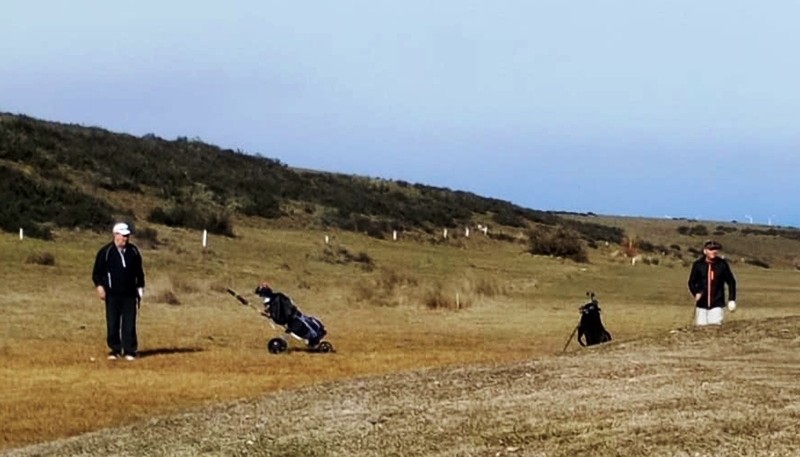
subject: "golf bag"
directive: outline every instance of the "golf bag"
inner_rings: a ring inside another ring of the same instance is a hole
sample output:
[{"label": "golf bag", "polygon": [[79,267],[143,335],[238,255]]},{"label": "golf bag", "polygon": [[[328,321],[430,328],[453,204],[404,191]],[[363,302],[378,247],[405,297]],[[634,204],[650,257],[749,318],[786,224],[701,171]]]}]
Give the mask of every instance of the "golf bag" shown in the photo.
[{"label": "golf bag", "polygon": [[[334,348],[328,343],[322,341],[327,332],[322,322],[316,317],[304,314],[297,308],[289,297],[282,293],[276,292],[265,286],[259,286],[254,292],[263,299],[264,308],[261,314],[285,330],[285,333],[289,334],[297,339],[305,341],[309,349],[321,352],[331,352]],[[274,338],[268,342],[268,350],[273,353],[279,353],[285,351],[288,346],[284,338]]]},{"label": "golf bag", "polygon": [[591,301],[579,308],[581,315],[577,331],[577,337],[578,343],[582,346],[589,346],[607,342],[612,340],[612,336],[605,328],[602,322],[600,314],[600,307],[594,293],[590,293]]},{"label": "golf bag", "polygon": [[286,327],[287,332],[293,334],[302,339],[307,340],[309,346],[316,346],[327,333],[324,326],[320,320],[313,316],[309,316],[300,314],[290,321]]}]

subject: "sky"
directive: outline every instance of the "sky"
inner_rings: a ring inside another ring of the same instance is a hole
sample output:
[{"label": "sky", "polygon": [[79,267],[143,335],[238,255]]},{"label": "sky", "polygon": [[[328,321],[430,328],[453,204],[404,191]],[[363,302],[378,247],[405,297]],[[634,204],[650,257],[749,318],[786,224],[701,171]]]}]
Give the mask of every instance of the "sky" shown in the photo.
[{"label": "sky", "polygon": [[678,217],[800,227],[797,174],[800,169],[800,62],[798,58],[800,1],[675,0],[671,1],[371,1],[139,1],[135,2],[4,0],[0,14],[0,111],[142,135],[152,133],[169,140],[182,136],[279,160],[289,166],[399,180],[469,191],[535,209],[649,217]]}]

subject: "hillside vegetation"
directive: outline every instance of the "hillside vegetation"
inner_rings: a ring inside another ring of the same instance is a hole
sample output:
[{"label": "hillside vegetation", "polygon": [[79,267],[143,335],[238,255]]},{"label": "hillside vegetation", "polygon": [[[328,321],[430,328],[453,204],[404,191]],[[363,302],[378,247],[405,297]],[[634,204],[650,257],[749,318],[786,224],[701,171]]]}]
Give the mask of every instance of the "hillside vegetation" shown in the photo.
[{"label": "hillside vegetation", "polygon": [[[55,228],[106,230],[114,220],[123,219],[135,226],[148,223],[202,230],[229,236],[236,236],[235,220],[244,216],[283,221],[300,228],[347,230],[386,240],[396,231],[416,239],[440,240],[444,229],[450,229],[450,237],[459,237],[466,228],[492,227],[486,234],[496,240],[528,244],[531,254],[558,256],[581,262],[588,260],[587,249],[596,249],[604,244],[621,245],[626,257],[664,255],[679,259],[699,255],[697,248],[705,238],[776,240],[800,240],[800,230],[788,227],[770,227],[679,219],[671,221],[671,233],[661,241],[650,239],[650,233],[625,232],[638,223],[594,215],[540,211],[462,191],[397,181],[294,169],[272,159],[223,148],[185,137],[168,140],[149,134],[139,137],[98,128],[44,121],[26,116],[0,113],[0,199],[7,203],[0,207],[0,229],[14,233],[21,227],[28,236],[50,239]],[[800,266],[800,261],[790,252],[763,253],[749,242],[733,248],[741,260],[767,269],[774,264]]]},{"label": "hillside vegetation", "polygon": [[[0,198],[17,203],[0,213],[0,227],[11,232],[26,227],[35,236],[49,236],[49,226],[99,228],[109,225],[113,215],[234,235],[231,217],[235,214],[271,219],[297,214],[317,227],[334,227],[384,238],[394,230],[434,233],[444,228],[466,227],[478,223],[524,228],[535,224],[568,226],[590,240],[619,242],[623,236],[620,230],[599,224],[564,219],[551,213],[524,208],[500,200],[481,197],[471,193],[404,182],[292,169],[276,160],[222,148],[184,137],[169,141],[150,134],[141,137],[111,132],[100,128],[61,124],[18,115],[0,114],[0,175],[4,184],[0,188]],[[153,196],[154,201],[144,214],[135,214],[125,205],[111,205],[96,196],[100,190]]]},{"label": "hillside vegetation", "polygon": [[[585,263],[589,257],[587,250],[610,244],[621,247],[623,256],[665,256],[684,261],[699,254],[698,246],[708,237],[735,241],[731,250],[740,260],[766,269],[774,265],[800,267],[800,258],[782,249],[762,251],[759,244],[766,239],[770,246],[781,246],[781,240],[800,241],[800,229],[678,219],[656,223],[657,228],[670,227],[670,234],[654,239],[649,231],[635,232],[640,220],[528,209],[502,200],[478,196],[472,193],[398,181],[295,169],[273,159],[222,148],[183,136],[171,141],[149,134],[139,137],[98,128],[44,121],[26,116],[0,113],[0,199],[7,203],[0,207],[0,230],[16,233],[21,227],[27,235],[50,240],[55,228],[105,230],[119,218],[135,225],[156,224],[200,230],[227,236],[236,236],[236,218],[250,217],[282,221],[298,228],[347,230],[381,239],[391,238],[394,231],[417,240],[441,241],[444,229],[450,229],[450,238],[462,237],[466,229],[492,228],[485,234],[496,240],[527,244],[531,254],[561,257]],[[740,239],[757,241],[738,243]]]}]

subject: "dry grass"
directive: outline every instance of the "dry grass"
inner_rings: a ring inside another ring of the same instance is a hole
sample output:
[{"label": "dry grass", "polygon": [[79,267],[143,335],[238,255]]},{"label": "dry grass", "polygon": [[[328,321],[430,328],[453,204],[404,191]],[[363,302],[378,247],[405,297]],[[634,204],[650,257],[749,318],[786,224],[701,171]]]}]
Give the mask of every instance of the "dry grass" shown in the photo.
[{"label": "dry grass", "polygon": [[800,444],[796,439],[800,411],[796,403],[800,388],[796,380],[800,358],[800,317],[735,322],[720,329],[682,329],[658,337],[608,345],[564,356],[517,363],[426,370],[310,387],[144,421],[131,426],[21,450],[17,455],[113,455],[336,456],[457,456],[476,455],[499,456],[743,456],[798,455]]},{"label": "dry grass", "polygon": [[55,256],[48,252],[33,252],[28,255],[26,259],[26,263],[39,265],[46,266],[55,266],[56,264]]},{"label": "dry grass", "polygon": [[472,302],[471,298],[463,296],[458,292],[447,293],[440,284],[436,284],[427,293],[423,300],[425,307],[431,310],[449,310],[453,311],[462,310],[470,307]]},{"label": "dry grass", "polygon": [[[337,232],[336,241],[368,256],[374,268],[364,269],[359,262],[329,263],[318,256],[325,249],[322,233],[279,229],[256,220],[237,228],[238,238],[211,238],[213,250],[201,251],[199,233],[158,227],[163,246],[144,251],[149,285],[140,315],[140,342],[143,358],[131,363],[105,361],[103,306],[93,293],[89,276],[95,251],[108,237],[78,232],[57,233],[57,241],[19,240],[0,233],[0,285],[0,391],[0,448],[8,448],[141,421],[161,415],[151,428],[180,430],[183,411],[309,386],[311,395],[293,406],[300,420],[281,418],[280,429],[304,424],[301,404],[312,404],[325,390],[358,389],[361,384],[330,385],[329,381],[475,363],[510,363],[559,353],[575,323],[587,289],[598,292],[606,325],[619,343],[685,326],[693,313],[685,290],[686,269],[665,264],[635,267],[598,254],[588,266],[525,255],[519,245],[465,239],[459,247],[378,240]],[[267,354],[263,346],[273,331],[251,308],[241,306],[223,290],[229,286],[251,298],[254,285],[265,279],[293,297],[303,311],[322,318],[338,353],[323,356],[299,352],[277,357]],[[736,266],[742,296],[732,322],[796,314],[798,272],[788,269]],[[191,441],[162,454],[201,453],[242,455],[239,437],[248,436],[275,455],[288,455],[293,443],[310,452],[294,455],[342,455],[322,448],[329,435],[273,439],[249,429],[231,437],[232,448],[221,437],[201,437],[206,426],[195,424],[198,434],[175,435]],[[583,422],[571,426],[553,403],[553,420],[543,428],[535,423],[514,425],[527,441],[535,430],[553,431],[552,446],[578,436],[590,443],[605,437],[613,421],[595,432]],[[500,448],[501,437],[487,437],[469,427],[481,425],[478,413],[459,425],[475,436],[451,448],[432,449],[424,455],[486,454]],[[470,306],[455,313],[426,310],[424,297],[432,289],[452,297],[456,291],[469,299]],[[212,423],[231,422],[219,428],[263,424],[259,416],[241,417],[237,408],[253,408],[239,403]],[[433,395],[422,402],[447,401],[446,412],[471,407],[451,391],[410,391]],[[422,420],[409,428],[452,427],[445,416],[429,416],[421,409],[409,416]],[[52,269],[25,262],[30,252],[51,251],[60,261]],[[571,377],[570,358],[528,362],[528,366],[564,367],[563,376]],[[419,455],[413,442],[403,452],[399,434],[385,455]],[[154,435],[144,435],[143,453],[169,443]],[[170,291],[183,303],[176,307],[155,299]],[[511,417],[528,398],[523,396],[498,417]],[[290,408],[289,393],[266,400]],[[374,404],[375,409],[389,415],[399,404]],[[341,404],[321,403],[341,413],[353,399]],[[388,306],[376,306],[371,297],[387,297]],[[105,454],[126,453],[105,442]],[[362,405],[347,414],[373,414]],[[617,364],[630,354],[611,351]],[[436,371],[396,378],[423,379]],[[327,424],[325,414],[312,420]],[[355,299],[360,287],[365,300]],[[624,416],[625,402],[615,418]],[[535,393],[539,385],[525,385]]]}]

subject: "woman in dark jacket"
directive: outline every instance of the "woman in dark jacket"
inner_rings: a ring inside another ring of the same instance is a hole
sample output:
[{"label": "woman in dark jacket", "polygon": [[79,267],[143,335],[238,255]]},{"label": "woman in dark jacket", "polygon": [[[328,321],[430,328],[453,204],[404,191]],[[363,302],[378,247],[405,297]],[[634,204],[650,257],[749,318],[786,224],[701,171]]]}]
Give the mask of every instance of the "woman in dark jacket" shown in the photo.
[{"label": "woman in dark jacket", "polygon": [[696,305],[695,323],[699,326],[712,325],[718,325],[722,323],[724,315],[724,310],[726,303],[724,285],[728,285],[728,297],[727,306],[730,311],[734,311],[736,307],[736,281],[729,264],[726,260],[718,255],[722,247],[718,242],[710,240],[704,243],[703,250],[704,256],[695,261],[692,265],[688,282],[688,286]]}]

